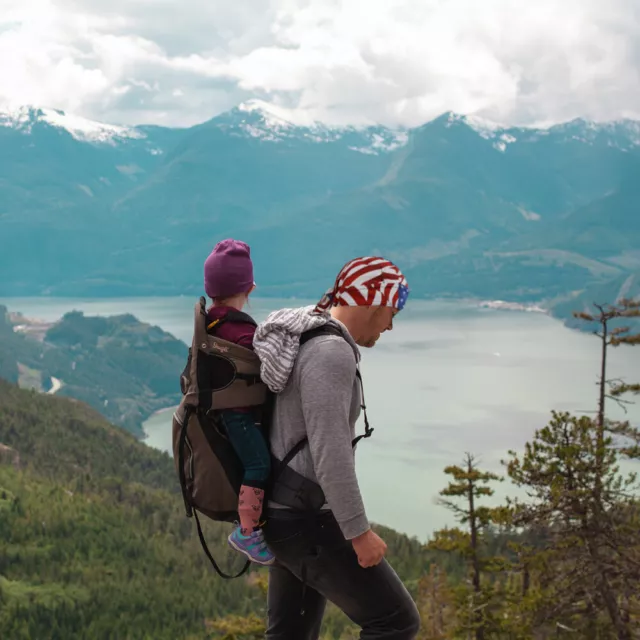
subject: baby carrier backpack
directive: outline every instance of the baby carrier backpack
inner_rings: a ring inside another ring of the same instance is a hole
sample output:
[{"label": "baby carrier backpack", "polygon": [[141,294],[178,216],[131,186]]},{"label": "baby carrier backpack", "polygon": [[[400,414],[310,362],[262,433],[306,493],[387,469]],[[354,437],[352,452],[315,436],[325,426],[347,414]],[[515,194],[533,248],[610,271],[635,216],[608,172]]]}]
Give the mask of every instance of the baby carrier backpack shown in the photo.
[{"label": "baby carrier backpack", "polygon": [[172,426],[173,455],[179,479],[187,517],[195,517],[200,543],[217,573],[223,578],[233,578],[242,575],[248,567],[249,563],[235,576],[225,574],[214,560],[206,544],[197,512],[215,521],[232,523],[238,520],[238,496],[244,472],[242,464],[229,441],[219,418],[220,410],[241,406],[255,408],[256,427],[267,437],[266,433],[270,394],[266,386],[260,379],[260,360],[252,350],[219,338],[214,333],[225,322],[257,323],[249,316],[239,311],[231,311],[222,318],[207,325],[206,299],[202,296],[194,308],[194,332],[186,366],[180,378],[182,400],[173,417]]}]

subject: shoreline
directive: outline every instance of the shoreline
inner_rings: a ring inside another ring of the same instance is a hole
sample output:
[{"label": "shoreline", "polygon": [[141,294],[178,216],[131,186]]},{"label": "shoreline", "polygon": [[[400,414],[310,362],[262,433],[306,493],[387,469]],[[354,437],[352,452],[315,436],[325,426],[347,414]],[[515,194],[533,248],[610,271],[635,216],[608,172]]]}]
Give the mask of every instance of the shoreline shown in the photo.
[{"label": "shoreline", "polygon": [[144,422],[145,422],[158,415],[165,413],[169,411],[175,411],[179,405],[177,404],[178,405],[173,405],[161,408],[152,413]]},{"label": "shoreline", "polygon": [[[172,449],[171,422],[167,414],[175,410],[178,405],[171,405],[173,406],[164,407],[156,411],[143,422],[140,426],[142,432],[138,439],[139,441],[156,450],[165,452],[172,456]],[[159,418],[157,424],[148,425],[149,421],[156,416]],[[161,416],[167,416],[163,420]]]},{"label": "shoreline", "polygon": [[179,405],[174,405],[170,406],[164,407],[155,411],[142,421],[140,426],[146,438],[147,436],[144,426],[147,422],[155,417],[162,415],[171,411],[175,411]]},{"label": "shoreline", "polygon": [[179,405],[171,405],[157,410],[148,416],[140,425],[141,430],[143,435],[140,438],[140,440],[144,441],[149,438],[149,435],[145,428],[147,422],[156,417],[161,416],[167,413],[175,411]]}]

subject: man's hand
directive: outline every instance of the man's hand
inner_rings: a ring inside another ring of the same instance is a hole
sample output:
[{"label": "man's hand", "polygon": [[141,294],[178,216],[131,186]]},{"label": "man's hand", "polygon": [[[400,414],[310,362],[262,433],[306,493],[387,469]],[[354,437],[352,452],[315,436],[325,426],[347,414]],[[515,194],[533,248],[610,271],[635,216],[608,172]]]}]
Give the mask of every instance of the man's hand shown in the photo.
[{"label": "man's hand", "polygon": [[387,548],[386,544],[374,531],[370,529],[352,540],[352,545],[357,556],[359,564],[364,568],[368,568],[376,565],[380,563],[386,552]]}]

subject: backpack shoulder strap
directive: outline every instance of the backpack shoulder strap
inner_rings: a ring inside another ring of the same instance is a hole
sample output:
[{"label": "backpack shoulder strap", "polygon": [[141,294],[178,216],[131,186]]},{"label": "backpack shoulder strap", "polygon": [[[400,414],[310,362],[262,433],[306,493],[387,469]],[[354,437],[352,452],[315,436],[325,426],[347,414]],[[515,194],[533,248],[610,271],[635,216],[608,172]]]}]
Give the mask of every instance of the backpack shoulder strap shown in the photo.
[{"label": "backpack shoulder strap", "polygon": [[238,323],[243,323],[250,324],[255,327],[257,324],[255,320],[249,315],[243,312],[234,309],[227,312],[225,316],[227,322]]},{"label": "backpack shoulder strap", "polygon": [[235,323],[249,324],[255,327],[258,325],[253,318],[246,313],[236,310],[230,310],[223,316],[215,320],[207,325],[207,332],[213,333],[223,324],[228,322]]},{"label": "backpack shoulder strap", "polygon": [[[276,465],[273,473],[273,482],[276,482],[278,478],[292,460],[308,443],[308,438],[305,436],[291,448],[282,461],[276,461]],[[344,338],[343,334],[339,328],[332,324],[326,324],[316,328],[302,333],[300,339],[300,345],[304,344],[310,340],[323,335],[334,335]],[[352,449],[364,438],[369,438],[372,434],[374,430],[369,423],[364,395],[364,389],[361,374],[359,368],[356,368],[356,375],[360,383],[362,395],[362,403],[361,407],[363,411],[365,425],[365,432],[352,440]]]},{"label": "backpack shoulder strap", "polygon": [[[301,335],[300,342],[300,346],[310,340],[323,335],[335,335],[344,339],[342,332],[338,327],[330,323],[329,323],[305,332]],[[358,436],[352,441],[352,448],[362,439],[370,437],[373,431],[369,423],[364,395],[364,388],[360,368],[356,368],[356,375],[360,384],[362,396],[362,403],[361,407],[363,411],[365,426],[365,433]],[[285,467],[291,460],[302,448],[306,442],[306,438],[294,447],[285,458],[286,463],[282,462]]]},{"label": "backpack shoulder strap", "polygon": [[314,329],[312,329],[302,333],[300,337],[300,345],[304,344],[310,340],[323,335],[334,335],[338,337],[344,338],[340,329],[332,324],[326,324]]}]

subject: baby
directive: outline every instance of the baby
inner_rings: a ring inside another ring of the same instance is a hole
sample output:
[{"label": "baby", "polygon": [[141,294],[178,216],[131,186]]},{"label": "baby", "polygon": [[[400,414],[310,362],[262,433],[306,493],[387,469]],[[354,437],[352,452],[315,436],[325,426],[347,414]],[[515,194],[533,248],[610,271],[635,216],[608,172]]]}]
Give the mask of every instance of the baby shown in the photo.
[{"label": "baby", "polygon": [[[244,467],[244,475],[239,494],[238,511],[240,522],[228,538],[229,545],[247,556],[251,561],[263,565],[273,564],[274,557],[267,547],[260,525],[265,490],[270,471],[270,452],[263,436],[255,424],[254,407],[238,407],[220,411],[220,418],[230,442]],[[254,325],[248,323],[224,322],[216,330],[216,324],[231,310],[242,311],[250,294],[255,288],[250,250],[246,243],[230,239],[219,242],[206,260],[204,266],[205,291],[213,302],[207,313],[208,330],[223,339],[253,350]]]}]

